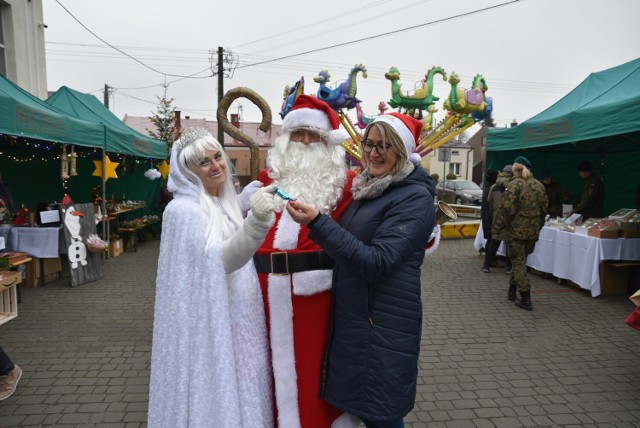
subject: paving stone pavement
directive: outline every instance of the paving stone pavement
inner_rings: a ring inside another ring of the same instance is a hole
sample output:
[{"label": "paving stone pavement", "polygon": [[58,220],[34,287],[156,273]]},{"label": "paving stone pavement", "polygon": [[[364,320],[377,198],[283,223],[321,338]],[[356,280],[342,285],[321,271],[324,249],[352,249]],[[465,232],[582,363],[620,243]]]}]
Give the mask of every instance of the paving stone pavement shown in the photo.
[{"label": "paving stone pavement", "polygon": [[[486,275],[480,271],[482,260],[470,240],[443,241],[436,253],[427,257],[423,266],[424,323],[416,406],[406,418],[406,427],[545,427],[549,426],[612,427],[640,427],[640,333],[622,322],[634,307],[625,295],[592,299],[587,293],[532,274],[532,312],[521,310],[506,299],[508,277],[499,268]],[[0,327],[0,345],[25,372],[14,395],[0,403],[0,427],[146,427],[154,288],[159,241],[140,243],[138,253],[127,253],[104,262],[104,278],[72,289],[68,277],[40,288],[23,288],[18,317]]]}]

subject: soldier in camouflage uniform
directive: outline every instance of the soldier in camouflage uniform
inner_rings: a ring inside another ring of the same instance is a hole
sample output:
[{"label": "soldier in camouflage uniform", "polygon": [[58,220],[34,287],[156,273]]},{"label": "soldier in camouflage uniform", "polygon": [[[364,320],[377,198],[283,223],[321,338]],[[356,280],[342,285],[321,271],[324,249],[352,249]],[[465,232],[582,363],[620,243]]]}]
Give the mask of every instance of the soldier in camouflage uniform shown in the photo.
[{"label": "soldier in camouflage uniform", "polygon": [[560,184],[552,180],[551,170],[545,169],[540,180],[540,182],[545,186],[548,202],[548,206],[547,213],[552,217],[563,217],[562,206],[563,204],[571,202],[571,194]]},{"label": "soldier in camouflage uniform", "polygon": [[[508,297],[510,301],[515,301],[517,306],[531,311],[530,286],[526,268],[526,258],[534,249],[539,236],[539,232],[543,225],[548,203],[544,186],[534,178],[531,172],[531,164],[528,159],[519,155],[515,160],[513,166],[514,179],[510,181],[504,194],[494,220],[492,232],[494,236],[506,231],[507,237],[507,250],[513,267],[510,282]],[[516,289],[520,293],[521,299],[516,300]]]},{"label": "soldier in camouflage uniform", "polygon": [[599,177],[593,173],[593,164],[589,161],[581,161],[577,167],[579,175],[586,180],[582,195],[579,203],[574,207],[573,212],[581,214],[583,221],[589,218],[600,218],[604,217],[604,187]]}]

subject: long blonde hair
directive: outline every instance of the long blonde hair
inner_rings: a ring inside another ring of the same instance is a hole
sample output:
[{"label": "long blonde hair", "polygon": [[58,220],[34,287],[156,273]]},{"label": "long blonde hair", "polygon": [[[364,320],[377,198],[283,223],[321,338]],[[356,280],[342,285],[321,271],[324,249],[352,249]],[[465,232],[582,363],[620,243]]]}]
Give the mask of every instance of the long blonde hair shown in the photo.
[{"label": "long blonde hair", "polygon": [[[241,226],[243,219],[238,203],[231,171],[232,164],[218,141],[210,134],[205,134],[184,146],[178,155],[178,166],[185,177],[197,186],[199,203],[209,220],[206,233],[207,239],[207,248],[211,248],[216,242],[229,237],[236,230]],[[221,153],[226,163],[224,183],[219,188],[217,197],[211,196],[206,190],[202,182],[193,171],[198,162],[204,158],[206,150],[216,150]],[[226,217],[231,221],[233,227],[229,226]]]},{"label": "long blonde hair", "polygon": [[512,166],[512,170],[515,176],[519,177],[525,180],[527,180],[531,178],[534,178],[533,174],[529,168],[528,168],[523,164],[518,163],[514,163]]},{"label": "long blonde hair", "polygon": [[[401,138],[391,125],[384,122],[374,122],[369,124],[365,130],[362,141],[366,141],[368,138],[369,132],[372,127],[376,127],[380,133],[380,136],[384,144],[391,144],[391,147],[396,151],[397,155],[396,163],[390,172],[390,174],[394,176],[400,173],[405,167],[408,161],[408,157],[404,143]],[[366,168],[367,164],[366,156],[363,156],[363,160]]]}]

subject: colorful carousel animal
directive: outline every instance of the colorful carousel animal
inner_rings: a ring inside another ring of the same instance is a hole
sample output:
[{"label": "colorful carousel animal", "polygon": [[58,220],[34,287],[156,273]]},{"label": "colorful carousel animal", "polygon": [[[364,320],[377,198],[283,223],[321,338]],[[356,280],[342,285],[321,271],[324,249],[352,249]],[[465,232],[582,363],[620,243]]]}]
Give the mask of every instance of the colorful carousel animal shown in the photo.
[{"label": "colorful carousel animal", "polygon": [[283,103],[279,114],[281,118],[285,117],[292,107],[296,99],[299,95],[304,93],[304,76],[302,76],[291,88],[289,85],[285,86],[283,97]]},{"label": "colorful carousel animal", "polygon": [[433,67],[427,71],[421,87],[415,90],[413,95],[403,95],[399,81],[400,77],[400,73],[397,67],[391,67],[389,71],[385,74],[385,78],[391,81],[391,91],[392,97],[388,104],[394,108],[398,108],[406,113],[417,110],[427,110],[429,106],[434,104],[440,98],[433,94],[433,79],[436,74],[441,74],[445,82],[447,79],[446,72],[440,67]]},{"label": "colorful carousel animal", "polygon": [[443,106],[445,109],[461,115],[484,111],[487,105],[485,101],[484,92],[488,89],[484,77],[477,73],[473,80],[471,89],[467,90],[457,86],[460,82],[460,78],[458,74],[453,72],[449,78],[449,82],[451,86],[450,93]]},{"label": "colorful carousel animal", "polygon": [[367,69],[361,64],[356,64],[351,70],[346,81],[341,83],[334,89],[327,86],[331,76],[327,70],[321,70],[318,75],[314,78],[314,82],[321,84],[316,93],[318,98],[326,102],[332,108],[337,111],[343,108],[350,109],[355,107],[360,101],[356,96],[357,88],[356,77],[358,72],[361,72],[364,78],[367,78]]},{"label": "colorful carousel animal", "polygon": [[[361,129],[365,129],[369,124],[373,122],[378,115],[365,114],[362,109],[359,103],[355,107],[357,116],[357,120],[356,125]],[[385,102],[381,101],[378,105],[379,115],[382,115],[388,108]]]}]

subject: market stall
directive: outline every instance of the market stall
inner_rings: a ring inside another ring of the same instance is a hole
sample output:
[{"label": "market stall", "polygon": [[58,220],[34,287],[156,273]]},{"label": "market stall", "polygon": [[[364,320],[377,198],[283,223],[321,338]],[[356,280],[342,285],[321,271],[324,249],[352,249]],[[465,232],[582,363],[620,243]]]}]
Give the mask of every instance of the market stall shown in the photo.
[{"label": "market stall", "polygon": [[576,167],[582,160],[590,160],[594,166],[594,173],[602,178],[605,188],[605,214],[609,214],[621,208],[633,207],[637,186],[640,181],[640,170],[637,165],[640,154],[640,58],[616,67],[591,74],[576,88],[549,108],[530,119],[512,128],[489,128],[486,141],[487,159],[487,169],[501,170],[504,165],[511,164],[516,156],[524,155],[532,162],[534,175],[539,177],[546,167],[553,172],[553,179],[570,190],[575,199],[580,196],[584,182],[577,175]]},{"label": "market stall", "polygon": [[[40,215],[43,209],[60,209],[43,205],[58,206],[64,194],[71,194],[75,200],[93,203],[96,199],[96,187],[100,187],[101,201],[107,201],[106,180],[118,178],[115,170],[119,165],[122,179],[110,187],[109,197],[118,201],[143,200],[141,206],[152,206],[161,185],[160,180],[152,181],[144,174],[146,170],[155,167],[154,160],[164,160],[167,155],[166,144],[143,135],[129,128],[106,109],[95,97],[64,88],[46,102],[41,101],[0,75],[0,151],[4,154],[0,158],[0,211],[4,210],[7,215],[0,215],[0,222],[21,227],[3,228],[7,232],[4,238],[14,251],[24,251],[34,257],[58,257],[69,245],[59,245],[60,217],[55,232],[55,239],[44,236],[49,228],[43,227],[32,228],[23,226],[40,226]],[[44,254],[44,242],[53,242],[57,245],[48,245]],[[95,269],[99,273],[80,279],[94,278],[100,273]],[[101,213],[108,212],[103,204]],[[18,212],[22,215],[18,220],[15,216]],[[109,154],[118,161],[109,160]],[[79,176],[87,179],[73,178]]]}]

